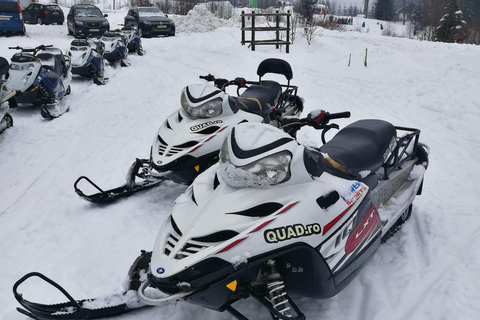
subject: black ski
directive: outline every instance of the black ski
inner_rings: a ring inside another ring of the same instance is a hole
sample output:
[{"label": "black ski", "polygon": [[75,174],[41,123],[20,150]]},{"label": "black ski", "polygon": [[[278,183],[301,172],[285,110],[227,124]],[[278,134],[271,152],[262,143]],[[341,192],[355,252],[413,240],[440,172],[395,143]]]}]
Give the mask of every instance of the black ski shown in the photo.
[{"label": "black ski", "polygon": [[[159,184],[165,180],[160,178],[158,181],[144,181],[139,184],[130,185],[126,184],[122,186],[108,190],[104,190],[99,187],[92,181],[86,176],[81,176],[75,181],[74,186],[75,192],[81,197],[86,200],[91,202],[100,204],[109,203],[114,201],[120,198],[127,197],[135,193],[155,186]],[[99,192],[94,194],[86,195],[82,190],[78,188],[78,183],[83,180],[85,180],[98,190]]]},{"label": "black ski", "polygon": [[[129,170],[127,181],[125,184],[119,187],[107,190],[102,189],[86,176],[82,176],[77,179],[74,184],[75,192],[82,198],[88,201],[99,204],[103,204],[112,202],[120,198],[127,197],[135,193],[158,185],[163,182],[167,178],[155,178],[149,177],[149,180],[141,170],[149,166],[149,160],[143,159],[137,159],[132,165]],[[78,185],[80,181],[87,182],[97,190],[100,192],[92,194],[87,195],[80,189]],[[138,183],[135,181],[137,177],[146,179]]]},{"label": "black ski", "polygon": [[[148,307],[139,300],[136,292],[141,284],[140,279],[141,272],[146,272],[151,260],[151,252],[142,251],[136,259],[130,268],[128,274],[130,279],[127,291],[101,298],[77,300],[72,297],[66,290],[54,281],[42,274],[37,272],[28,273],[16,282],[13,287],[13,292],[16,299],[25,309],[17,308],[20,313],[37,320],[64,320],[95,319],[116,316],[129,312],[136,309]],[[22,294],[17,291],[18,287],[25,281],[32,277],[38,277],[51,285],[60,291],[69,301],[62,303],[49,305],[45,304],[35,303],[24,299]]]},{"label": "black ski", "polygon": [[[29,317],[39,320],[54,320],[59,319],[63,320],[92,319],[96,319],[117,316],[147,306],[139,301],[135,290],[130,290],[123,293],[116,294],[103,298],[75,300],[63,287],[41,273],[35,272],[27,274],[16,282],[13,287],[13,292],[16,299],[24,309],[17,307],[17,311]],[[17,291],[19,285],[30,277],[38,277],[55,287],[65,295],[69,301],[57,304],[43,304],[32,302],[23,298],[23,295]]]}]

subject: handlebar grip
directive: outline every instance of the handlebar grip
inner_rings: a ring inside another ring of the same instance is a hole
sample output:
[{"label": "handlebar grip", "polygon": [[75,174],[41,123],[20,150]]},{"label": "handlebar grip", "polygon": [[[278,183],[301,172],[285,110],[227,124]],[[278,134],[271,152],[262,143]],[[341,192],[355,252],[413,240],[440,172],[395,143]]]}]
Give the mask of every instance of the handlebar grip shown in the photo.
[{"label": "handlebar grip", "polygon": [[199,76],[199,78],[207,81],[214,81],[216,80],[214,76],[211,74],[209,74],[205,76]]},{"label": "handlebar grip", "polygon": [[324,117],[329,120],[333,119],[348,118],[351,116],[351,113],[347,111],[346,112],[342,112],[336,113],[326,114]]}]

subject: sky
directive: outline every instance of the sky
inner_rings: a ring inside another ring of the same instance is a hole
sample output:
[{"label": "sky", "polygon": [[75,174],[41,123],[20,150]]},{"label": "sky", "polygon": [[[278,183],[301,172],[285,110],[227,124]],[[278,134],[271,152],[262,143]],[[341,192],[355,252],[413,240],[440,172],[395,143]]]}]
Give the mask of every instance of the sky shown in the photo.
[{"label": "sky", "polygon": [[[184,17],[173,16],[177,26],[176,37],[142,39],[146,55],[128,55],[129,68],[107,66],[105,74],[110,79],[105,86],[96,86],[92,81],[74,77],[71,84],[72,93],[61,102],[70,106],[70,111],[56,120],[46,122],[35,108],[24,106],[9,110],[15,125],[0,135],[0,247],[2,267],[0,271],[0,320],[26,320],[15,309],[18,305],[12,294],[11,286],[26,273],[37,270],[58,282],[77,299],[100,296],[122,291],[121,283],[141,249],[152,250],[158,231],[177,198],[187,187],[170,182],[106,206],[98,206],[85,202],[74,193],[73,184],[79,176],[87,175],[105,189],[122,185],[128,168],[135,158],[147,158],[157,130],[166,118],[178,109],[181,89],[188,84],[200,83],[199,75],[213,74],[218,77],[257,79],[256,68],[261,61],[271,57],[284,59],[291,64],[299,95],[305,99],[305,114],[318,108],[332,112],[351,111],[352,117],[337,121],[341,128],[356,120],[372,118],[386,120],[396,125],[421,129],[420,140],[431,148],[430,164],[425,176],[423,194],[415,199],[412,217],[394,237],[380,247],[355,280],[336,296],[326,300],[299,298],[295,301],[309,319],[473,320],[480,318],[480,229],[479,208],[480,173],[478,166],[480,139],[477,133],[480,120],[480,73],[480,46],[426,42],[407,38],[407,26],[391,25],[398,37],[381,36],[379,21],[358,18],[343,32],[318,29],[310,46],[299,30],[289,53],[271,46],[258,46],[254,52],[240,43],[240,22],[238,16],[226,21],[214,18],[198,8]],[[72,38],[67,35],[66,25],[27,25],[27,36],[0,37],[0,55],[10,60],[14,52],[9,46],[31,46],[51,44],[67,51]],[[200,319],[231,320],[232,316],[181,302],[161,308],[151,308],[120,316],[118,320],[149,319]],[[48,303],[62,302],[65,298],[33,280],[19,288],[27,299]],[[270,314],[250,298],[234,305],[252,319],[269,320]],[[298,133],[298,142],[315,148],[321,145],[319,133],[306,127]],[[122,22],[127,8],[116,11],[105,11],[112,26]]]}]

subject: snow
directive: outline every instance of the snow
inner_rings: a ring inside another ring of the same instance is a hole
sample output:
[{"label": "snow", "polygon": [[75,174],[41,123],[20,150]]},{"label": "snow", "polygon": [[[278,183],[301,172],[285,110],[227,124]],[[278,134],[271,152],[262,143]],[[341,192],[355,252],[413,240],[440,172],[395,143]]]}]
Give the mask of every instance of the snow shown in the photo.
[{"label": "snow", "polygon": [[[332,112],[351,111],[353,117],[336,121],[342,128],[356,119],[375,118],[390,121],[396,125],[422,129],[421,141],[429,145],[431,153],[422,195],[415,199],[412,217],[397,234],[381,247],[353,282],[335,297],[325,300],[298,298],[296,302],[309,319],[445,319],[480,319],[480,176],[478,166],[480,151],[480,137],[477,132],[480,121],[480,46],[426,42],[382,36],[378,21],[367,19],[365,28],[356,28],[363,20],[354,22],[345,33],[325,30],[309,44],[298,35],[288,54],[272,46],[257,47],[255,52],[240,44],[241,33],[238,21],[215,20],[215,28],[211,28],[213,18],[196,16],[192,25],[185,17],[172,16],[177,25],[176,37],[143,39],[146,56],[129,55],[129,68],[107,68],[106,75],[111,80],[104,86],[96,86],[90,81],[74,78],[72,82],[72,94],[64,99],[72,110],[60,118],[51,122],[41,119],[39,111],[26,106],[11,110],[15,125],[0,135],[0,233],[1,271],[0,308],[3,319],[18,320],[27,318],[15,310],[18,305],[12,294],[11,286],[27,272],[38,271],[58,282],[76,299],[100,296],[122,291],[121,284],[131,264],[143,248],[151,251],[158,231],[175,200],[186,188],[170,182],[107,206],[97,206],[81,200],[73,190],[73,184],[80,175],[87,175],[102,187],[110,188],[123,184],[126,171],[135,158],[147,158],[157,130],[166,117],[178,108],[181,89],[188,84],[201,82],[197,76],[211,73],[218,77],[256,79],[256,68],[263,59],[273,57],[287,60],[295,73],[291,83],[299,86],[298,94],[305,98],[305,113],[320,108]],[[8,46],[34,46],[48,43],[66,50],[73,39],[67,35],[66,26],[27,25],[27,37],[0,37],[0,55],[9,59],[14,53]],[[219,313],[186,303],[179,302],[162,308],[147,308],[122,316],[117,319],[233,319],[228,313]],[[49,303],[65,301],[64,295],[32,278],[18,288],[27,300]],[[268,312],[250,299],[236,304],[239,310],[252,319],[270,319]],[[298,135],[299,142],[315,147],[320,145],[320,134],[311,128],[303,128]],[[112,28],[123,20],[128,8],[106,12]],[[396,34],[406,35],[406,27],[396,23]],[[363,66],[368,49],[368,67]],[[194,23],[196,32],[188,31]]]}]

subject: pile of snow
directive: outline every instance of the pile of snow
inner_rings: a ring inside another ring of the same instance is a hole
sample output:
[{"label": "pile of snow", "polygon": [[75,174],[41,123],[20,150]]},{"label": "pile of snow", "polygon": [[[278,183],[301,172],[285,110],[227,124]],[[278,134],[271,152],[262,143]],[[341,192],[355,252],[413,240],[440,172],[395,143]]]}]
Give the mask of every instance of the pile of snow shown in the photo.
[{"label": "pile of snow", "polygon": [[235,27],[235,22],[231,19],[227,20],[216,17],[212,12],[210,12],[204,4],[197,4],[193,9],[188,12],[186,16],[176,16],[174,20],[176,28],[176,32],[181,33],[202,33],[212,31],[221,27]]}]

